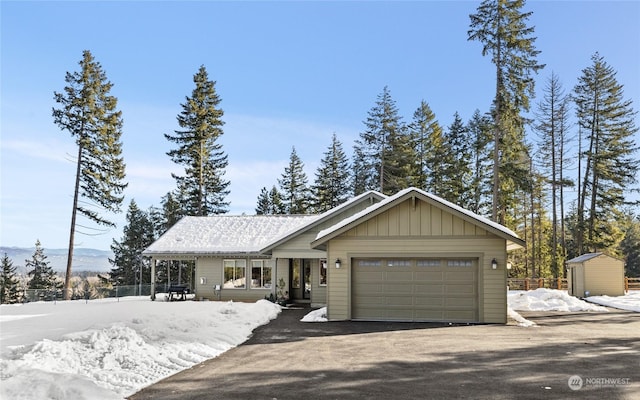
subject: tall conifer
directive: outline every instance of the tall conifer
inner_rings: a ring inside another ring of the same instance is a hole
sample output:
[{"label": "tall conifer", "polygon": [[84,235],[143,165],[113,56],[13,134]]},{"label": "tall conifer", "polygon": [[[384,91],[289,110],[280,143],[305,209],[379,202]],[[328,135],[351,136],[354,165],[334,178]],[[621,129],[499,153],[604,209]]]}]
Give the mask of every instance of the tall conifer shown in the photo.
[{"label": "tall conifer", "polygon": [[350,176],[349,163],[341,143],[337,138],[335,132],[332,137],[332,141],[320,163],[315,175],[315,181],[311,189],[313,196],[313,207],[316,212],[324,212],[339,205],[348,200],[350,193]]},{"label": "tall conifer", "polygon": [[117,110],[117,98],[109,94],[112,86],[101,66],[88,50],[83,52],[83,58],[80,62],[81,71],[72,73],[67,72],[65,79],[67,85],[62,93],[54,92],[54,98],[61,108],[53,109],[54,122],[63,130],[67,131],[75,138],[78,149],[76,163],[76,173],[65,283],[65,299],[69,299],[71,295],[70,281],[78,213],[99,225],[115,228],[115,224],[105,217],[101,212],[120,212],[123,199],[123,192],[127,185],[124,181],[125,177],[125,166],[122,156],[122,146],[120,140],[122,132],[122,119],[121,112]]}]

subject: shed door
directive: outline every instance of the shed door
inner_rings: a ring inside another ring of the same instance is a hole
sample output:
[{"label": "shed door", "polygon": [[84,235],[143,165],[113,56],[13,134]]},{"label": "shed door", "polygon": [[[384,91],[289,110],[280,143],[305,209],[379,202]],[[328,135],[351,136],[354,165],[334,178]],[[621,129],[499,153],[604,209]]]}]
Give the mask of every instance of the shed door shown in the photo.
[{"label": "shed door", "polygon": [[387,258],[359,258],[352,261],[352,319],[359,320],[435,321],[447,321],[474,322],[478,321],[477,278],[478,260],[466,258],[450,258],[446,259],[434,258],[408,259]]}]

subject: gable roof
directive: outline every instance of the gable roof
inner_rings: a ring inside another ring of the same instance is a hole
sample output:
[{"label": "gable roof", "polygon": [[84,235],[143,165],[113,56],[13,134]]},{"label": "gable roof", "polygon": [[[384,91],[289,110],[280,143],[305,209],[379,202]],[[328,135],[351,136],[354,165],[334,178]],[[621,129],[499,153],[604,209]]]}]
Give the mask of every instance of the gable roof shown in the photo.
[{"label": "gable roof", "polygon": [[311,244],[312,248],[319,248],[331,239],[343,233],[365,221],[383,212],[404,201],[413,197],[419,198],[432,205],[449,212],[494,234],[507,240],[507,250],[513,250],[524,247],[525,242],[517,236],[517,234],[506,227],[439,197],[414,187],[400,191],[394,195],[385,199],[380,202],[365,209],[349,218],[343,220],[329,228],[319,232],[316,238]]},{"label": "gable roof", "polygon": [[236,216],[220,215],[201,217],[185,216],[146,249],[141,253],[146,256],[176,255],[180,254],[199,255],[261,254],[259,250],[275,239],[299,228],[316,220],[320,216],[304,215],[242,215]]},{"label": "gable roof", "polygon": [[357,196],[321,214],[313,221],[307,224],[301,226],[297,229],[289,232],[274,240],[260,250],[261,253],[265,253],[269,251],[294,237],[303,233],[321,224],[341,212],[349,208],[357,205],[363,202],[368,201],[374,204],[375,199],[379,201],[389,197],[376,191],[368,191]]},{"label": "gable roof", "polygon": [[586,253],[574,258],[567,261],[567,263],[581,263],[598,257],[603,256],[615,259],[620,261],[624,261],[622,259],[610,256],[601,252],[598,252],[594,253]]}]

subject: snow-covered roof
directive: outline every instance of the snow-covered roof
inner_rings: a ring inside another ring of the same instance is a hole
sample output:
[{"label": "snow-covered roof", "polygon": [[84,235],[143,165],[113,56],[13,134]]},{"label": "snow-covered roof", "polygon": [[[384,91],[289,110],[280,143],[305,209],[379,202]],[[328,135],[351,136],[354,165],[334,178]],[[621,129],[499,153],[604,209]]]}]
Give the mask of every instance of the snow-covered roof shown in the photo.
[{"label": "snow-covered roof", "polygon": [[312,245],[314,247],[321,245],[344,228],[372,216],[389,205],[398,201],[401,201],[413,195],[423,196],[431,203],[465,216],[485,227],[499,234],[507,239],[507,249],[510,250],[523,247],[524,241],[518,237],[516,233],[504,226],[463,208],[440,197],[429,193],[414,187],[411,187],[400,191],[394,195],[389,197],[334,225],[324,230],[320,231]]},{"label": "snow-covered roof", "polygon": [[317,219],[305,225],[300,226],[297,230],[291,231],[269,243],[268,245],[261,249],[261,252],[266,252],[279,245],[294,236],[298,235],[336,215],[340,212],[349,208],[367,199],[374,199],[381,200],[387,198],[387,196],[374,190],[366,192],[354,197],[343,203],[319,215]]},{"label": "snow-covered roof", "polygon": [[218,254],[226,254],[259,253],[261,249],[278,238],[288,234],[316,220],[320,216],[302,215],[242,215],[236,216],[222,215],[200,217],[188,216],[183,218],[179,221],[142,253],[146,256],[176,254],[191,254],[195,255]]}]

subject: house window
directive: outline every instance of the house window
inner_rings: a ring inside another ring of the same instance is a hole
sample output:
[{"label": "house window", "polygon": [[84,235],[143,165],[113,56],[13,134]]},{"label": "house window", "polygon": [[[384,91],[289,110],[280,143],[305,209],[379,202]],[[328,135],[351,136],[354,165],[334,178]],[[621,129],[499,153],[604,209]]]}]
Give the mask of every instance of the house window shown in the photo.
[{"label": "house window", "polygon": [[246,260],[223,260],[224,270],[224,289],[242,289],[246,288]]},{"label": "house window", "polygon": [[293,259],[293,264],[292,273],[291,284],[292,288],[294,288],[299,289],[301,284],[300,273],[300,259]]},{"label": "house window", "polygon": [[327,261],[326,259],[322,259],[321,261],[320,259],[319,270],[319,285],[322,286],[326,286],[327,284]]},{"label": "house window", "polygon": [[252,273],[251,288],[254,289],[270,289],[272,286],[272,266],[270,260],[251,260],[251,275]]}]

